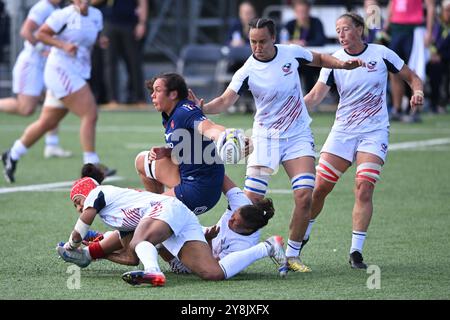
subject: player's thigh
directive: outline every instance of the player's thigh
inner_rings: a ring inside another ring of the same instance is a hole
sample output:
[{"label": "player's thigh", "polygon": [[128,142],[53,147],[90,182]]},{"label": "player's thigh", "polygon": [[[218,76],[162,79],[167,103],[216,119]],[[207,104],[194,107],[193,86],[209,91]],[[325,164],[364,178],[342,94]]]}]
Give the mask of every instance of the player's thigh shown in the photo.
[{"label": "player's thigh", "polygon": [[149,151],[142,151],[136,156],[135,161],[135,167],[138,173],[143,176],[156,180],[169,188],[172,188],[181,183],[179,169],[178,165],[174,163],[171,159],[166,157],[161,159],[150,161],[148,159]]},{"label": "player's thigh", "polygon": [[290,179],[291,179],[299,174],[306,173],[314,173],[315,171],[315,158],[310,156],[303,156],[305,157],[301,157],[289,160],[283,162],[283,166]]},{"label": "player's thigh", "polygon": [[137,244],[143,241],[147,241],[155,245],[164,241],[172,235],[172,231],[169,225],[165,222],[161,220],[154,219],[150,217],[146,217],[141,219],[135,231],[132,239],[130,243],[130,247],[134,250]]},{"label": "player's thigh", "polygon": [[27,115],[31,115],[35,110],[38,104],[40,99],[40,95],[36,96],[33,95],[19,94],[18,93],[17,97],[19,108],[22,113]]},{"label": "player's thigh", "polygon": [[200,276],[203,279],[216,280],[220,280],[224,278],[223,270],[222,269],[215,258],[213,257],[210,246],[206,242],[196,241],[187,241],[183,246],[178,255],[183,264],[196,274]]},{"label": "player's thigh", "polygon": [[384,161],[378,156],[374,154],[366,152],[357,152],[356,159],[356,164],[359,165],[363,163],[377,163],[375,164],[383,165],[384,163]]},{"label": "player's thigh", "polygon": [[95,116],[97,113],[97,111],[95,99],[89,86],[86,82],[80,89],[62,98],[61,99],[66,107],[72,112],[78,116],[83,117],[88,115]]},{"label": "player's thigh", "polygon": [[171,158],[166,157],[156,160],[155,165],[155,179],[169,188],[172,188],[181,183],[180,174],[178,165],[173,162]]},{"label": "player's thigh", "polygon": [[342,173],[343,173],[350,167],[352,163],[349,161],[341,157],[331,153],[326,152],[322,152],[320,156],[319,163],[321,159],[322,160],[323,160],[330,164]]}]

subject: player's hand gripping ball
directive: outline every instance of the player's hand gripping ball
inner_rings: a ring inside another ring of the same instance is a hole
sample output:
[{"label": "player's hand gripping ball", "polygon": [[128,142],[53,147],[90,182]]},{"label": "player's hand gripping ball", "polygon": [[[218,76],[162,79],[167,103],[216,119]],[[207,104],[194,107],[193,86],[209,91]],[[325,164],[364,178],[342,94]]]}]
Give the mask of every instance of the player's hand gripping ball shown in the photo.
[{"label": "player's hand gripping ball", "polygon": [[236,164],[244,157],[245,147],[245,136],[242,130],[233,128],[229,128],[224,131],[219,137],[217,141],[217,152],[224,164]]}]

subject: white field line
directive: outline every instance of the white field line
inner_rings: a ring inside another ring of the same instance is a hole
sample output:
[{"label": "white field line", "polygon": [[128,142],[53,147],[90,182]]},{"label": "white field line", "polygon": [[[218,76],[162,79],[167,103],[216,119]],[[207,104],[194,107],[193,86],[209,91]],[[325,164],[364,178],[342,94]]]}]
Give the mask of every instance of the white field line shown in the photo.
[{"label": "white field line", "polygon": [[[23,186],[15,187],[0,188],[0,194],[12,193],[17,192],[25,192],[48,191],[62,188],[67,187],[71,187],[74,181],[65,181],[63,182],[59,182],[43,184],[39,184]],[[110,182],[123,180],[125,178],[117,176],[119,177],[109,177],[105,179],[105,182]]]},{"label": "white field line", "polygon": [[[8,193],[30,191],[61,191],[60,188],[69,187],[72,185],[73,181],[68,181],[64,182],[58,182],[54,183],[33,185],[16,187],[6,188],[0,188],[0,194],[4,194]],[[438,138],[440,139],[435,139],[416,141],[412,141],[406,142],[396,143],[389,145],[389,151],[406,150],[432,146],[436,146],[441,145],[450,144],[450,138]],[[268,192],[275,194],[288,194],[292,193],[292,190],[288,189],[269,189]],[[104,180],[107,182],[123,180],[125,178],[119,177],[111,177]],[[139,144],[132,144],[133,148],[139,147],[140,149],[141,145]]]},{"label": "white field line", "polygon": [[449,144],[450,142],[450,138],[437,138],[439,139],[434,139],[418,141],[413,141],[397,143],[389,145],[388,150],[391,151],[404,150],[409,149],[413,149],[425,147],[442,145]]}]

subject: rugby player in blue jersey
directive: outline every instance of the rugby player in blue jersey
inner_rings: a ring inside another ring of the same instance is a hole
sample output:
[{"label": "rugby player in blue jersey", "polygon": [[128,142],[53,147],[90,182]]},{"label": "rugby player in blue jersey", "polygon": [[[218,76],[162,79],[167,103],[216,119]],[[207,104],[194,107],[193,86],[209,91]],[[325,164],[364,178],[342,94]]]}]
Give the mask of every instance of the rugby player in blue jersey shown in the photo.
[{"label": "rugby player in blue jersey", "polygon": [[[200,108],[192,101],[188,100],[188,88],[183,77],[175,73],[166,73],[155,77],[146,83],[156,110],[162,113],[162,123],[165,129],[165,137],[166,145],[162,147],[154,147],[149,151],[143,151],[137,155],[135,162],[136,169],[145,187],[149,191],[175,196],[197,215],[201,214],[211,209],[220,199],[224,175],[224,165],[216,153],[216,149],[214,141],[218,141],[226,128],[207,119]],[[166,185],[167,190],[163,192]]]}]

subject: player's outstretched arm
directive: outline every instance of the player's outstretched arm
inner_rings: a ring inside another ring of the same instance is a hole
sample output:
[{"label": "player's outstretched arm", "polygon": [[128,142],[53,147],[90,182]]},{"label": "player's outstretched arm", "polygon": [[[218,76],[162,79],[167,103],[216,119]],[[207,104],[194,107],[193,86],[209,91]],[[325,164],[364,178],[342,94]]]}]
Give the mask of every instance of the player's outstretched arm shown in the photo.
[{"label": "player's outstretched arm", "polygon": [[201,107],[202,111],[206,114],[217,114],[225,111],[231,106],[239,99],[239,95],[231,89],[227,88],[222,95],[216,98],[205,104],[204,103],[203,99],[198,99],[195,95],[191,89],[190,92],[190,99],[194,101],[197,105]]},{"label": "player's outstretched arm", "polygon": [[323,67],[333,69],[345,69],[349,70],[354,69],[358,67],[365,66],[365,62],[360,59],[352,59],[345,61],[340,60],[328,54],[324,54],[313,52],[313,61],[308,65],[319,67]]},{"label": "player's outstretched arm", "polygon": [[207,119],[200,122],[197,128],[199,133],[208,138],[214,141],[217,141],[222,132],[223,132],[227,129],[225,127],[214,123],[214,122],[208,119]]}]

